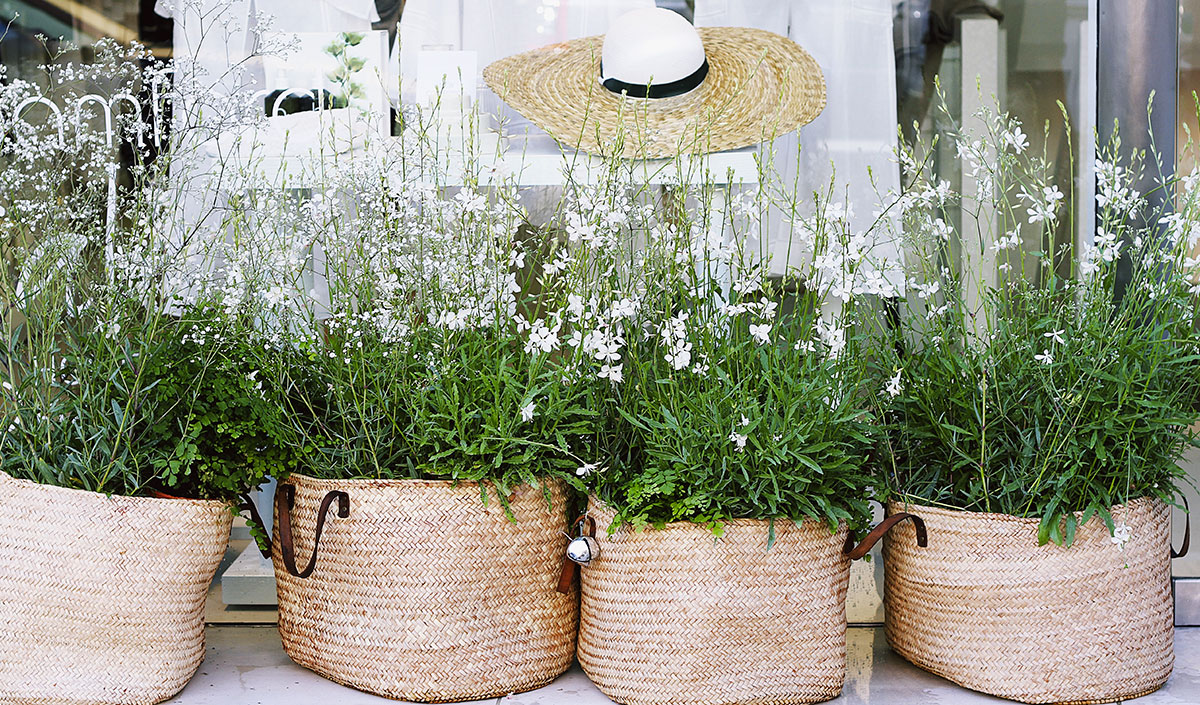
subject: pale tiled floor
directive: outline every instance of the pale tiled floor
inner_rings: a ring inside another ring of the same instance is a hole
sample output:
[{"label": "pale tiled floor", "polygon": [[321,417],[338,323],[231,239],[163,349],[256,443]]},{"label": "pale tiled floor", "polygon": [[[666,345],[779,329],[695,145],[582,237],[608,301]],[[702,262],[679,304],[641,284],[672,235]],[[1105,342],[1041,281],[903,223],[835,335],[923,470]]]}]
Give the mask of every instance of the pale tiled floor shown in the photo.
[{"label": "pale tiled floor", "polygon": [[[387,703],[395,702],[342,687],[292,663],[283,652],[274,626],[209,626],[207,656],[195,678],[178,697],[168,702],[180,705],[311,705]],[[848,672],[843,694],[830,703],[845,705],[966,705],[1010,702],[967,691],[908,664],[888,650],[880,628],[852,627],[848,635]],[[1130,702],[1140,705],[1197,705],[1200,701],[1200,628],[1177,629],[1175,672],[1166,686],[1158,692]],[[577,666],[550,685],[538,690],[482,703],[494,705],[610,705],[612,701],[600,694]]]}]

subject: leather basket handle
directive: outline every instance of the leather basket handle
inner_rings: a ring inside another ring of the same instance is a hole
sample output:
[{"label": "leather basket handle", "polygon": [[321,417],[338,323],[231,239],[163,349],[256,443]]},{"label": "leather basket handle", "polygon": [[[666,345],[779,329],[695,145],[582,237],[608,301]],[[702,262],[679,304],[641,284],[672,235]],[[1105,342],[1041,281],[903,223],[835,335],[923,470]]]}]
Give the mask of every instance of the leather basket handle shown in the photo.
[{"label": "leather basket handle", "polygon": [[856,537],[852,530],[848,535],[842,550],[849,560],[856,560],[865,556],[880,539],[894,526],[904,520],[910,519],[914,525],[916,533],[917,545],[922,548],[928,547],[928,540],[925,522],[917,515],[905,512],[899,512],[888,517],[869,532],[856,547],[855,543]]},{"label": "leather basket handle", "polygon": [[1185,525],[1183,543],[1177,552],[1172,545],[1171,549],[1171,558],[1182,558],[1188,554],[1190,546],[1190,508],[1186,496],[1181,494],[1180,496],[1183,501],[1185,512]]},{"label": "leather basket handle", "polygon": [[[562,594],[568,594],[575,576],[580,566],[572,561],[568,557],[564,556],[562,568],[556,591]],[[585,514],[576,519],[572,524],[572,527],[582,527],[586,520],[588,535],[594,538],[596,534],[596,523],[594,518]]]},{"label": "leather basket handle", "polygon": [[349,495],[343,491],[333,490],[326,493],[318,511],[313,543],[313,551],[306,567],[302,570],[297,569],[291,521],[291,511],[295,502],[295,486],[290,484],[282,484],[278,487],[275,499],[277,520],[278,524],[277,528],[281,557],[285,567],[290,574],[298,578],[306,578],[311,575],[315,567],[320,539],[329,509],[334,501],[338,502],[337,517],[342,518],[349,518]]}]

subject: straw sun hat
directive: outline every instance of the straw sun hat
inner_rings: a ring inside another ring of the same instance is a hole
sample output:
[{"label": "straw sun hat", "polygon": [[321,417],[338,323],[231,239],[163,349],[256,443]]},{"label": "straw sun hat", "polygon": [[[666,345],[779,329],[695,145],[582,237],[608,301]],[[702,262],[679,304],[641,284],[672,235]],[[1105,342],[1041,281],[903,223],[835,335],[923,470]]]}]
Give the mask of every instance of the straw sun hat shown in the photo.
[{"label": "straw sun hat", "polygon": [[632,11],[616,18],[607,35],[578,39],[503,58],[487,66],[483,74],[488,86],[511,106],[562,143],[590,152],[628,157],[656,158],[740,148],[787,133],[817,118],[825,103],[825,85],[821,70],[811,55],[787,38],[762,30],[736,27],[696,28],[674,12],[657,8]]}]

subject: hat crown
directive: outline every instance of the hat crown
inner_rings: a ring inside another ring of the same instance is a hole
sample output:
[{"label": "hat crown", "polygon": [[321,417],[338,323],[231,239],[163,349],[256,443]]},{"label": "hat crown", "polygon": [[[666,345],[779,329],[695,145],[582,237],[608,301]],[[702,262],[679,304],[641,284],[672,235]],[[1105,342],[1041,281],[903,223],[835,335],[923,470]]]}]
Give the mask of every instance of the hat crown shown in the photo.
[{"label": "hat crown", "polygon": [[676,12],[660,8],[646,8],[625,13],[616,19],[605,36],[601,52],[602,66],[601,80],[612,79],[628,84],[639,85],[672,83],[696,74],[706,60],[702,41],[694,26]]}]

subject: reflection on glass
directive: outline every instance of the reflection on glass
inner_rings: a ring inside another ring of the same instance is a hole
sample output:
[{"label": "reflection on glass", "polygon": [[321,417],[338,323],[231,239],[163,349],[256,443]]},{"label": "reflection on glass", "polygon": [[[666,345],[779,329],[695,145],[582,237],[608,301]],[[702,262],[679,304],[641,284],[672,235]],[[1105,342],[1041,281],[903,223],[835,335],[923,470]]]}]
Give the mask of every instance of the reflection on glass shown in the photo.
[{"label": "reflection on glass", "polygon": [[[1094,106],[1094,70],[1086,56],[1086,33],[1093,30],[1087,0],[1002,0],[993,3],[946,0],[895,0],[894,8],[898,105],[901,128],[906,138],[928,140],[965,118],[962,105],[976,103],[975,96],[963,96],[963,90],[974,90],[974,77],[962,77],[963,58],[969,56],[975,66],[981,61],[994,70],[999,95],[982,97],[984,103],[1021,119],[1030,142],[1028,150],[1054,165],[1054,183],[1071,198],[1091,192],[1090,173],[1081,172],[1083,141],[1081,128],[1090,130],[1091,118],[1084,112]],[[1039,249],[1070,241],[1079,229],[1077,204],[1069,201],[1053,235],[1053,243],[1041,242],[1041,228],[1027,227],[1020,233],[1028,249]],[[990,17],[998,23],[999,46],[962,46],[957,28],[962,19]],[[943,139],[935,167],[951,183],[960,184],[961,172],[950,140]],[[949,116],[942,113],[938,104],[943,100]]]}]

